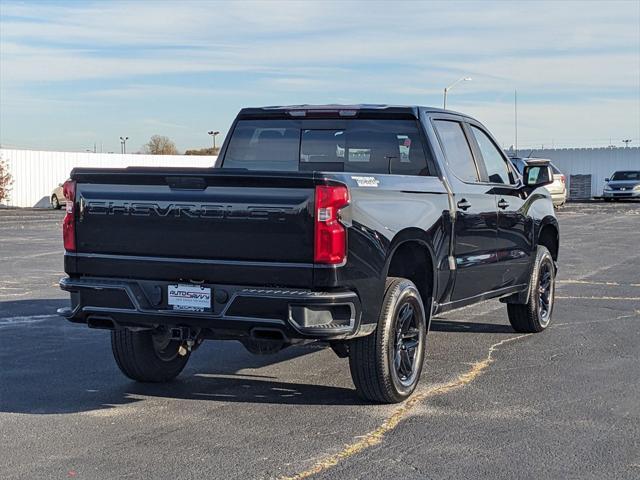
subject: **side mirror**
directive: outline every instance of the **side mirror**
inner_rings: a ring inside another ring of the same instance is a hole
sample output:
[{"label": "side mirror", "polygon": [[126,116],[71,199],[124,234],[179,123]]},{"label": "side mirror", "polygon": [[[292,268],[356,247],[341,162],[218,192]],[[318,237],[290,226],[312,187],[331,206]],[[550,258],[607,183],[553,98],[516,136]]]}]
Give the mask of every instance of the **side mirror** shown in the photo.
[{"label": "side mirror", "polygon": [[547,164],[545,165],[528,165],[524,167],[523,176],[524,185],[528,187],[535,188],[547,185],[553,183],[553,173],[551,167]]},{"label": "side mirror", "polygon": [[605,182],[609,182],[610,180],[610,178],[605,178]]}]

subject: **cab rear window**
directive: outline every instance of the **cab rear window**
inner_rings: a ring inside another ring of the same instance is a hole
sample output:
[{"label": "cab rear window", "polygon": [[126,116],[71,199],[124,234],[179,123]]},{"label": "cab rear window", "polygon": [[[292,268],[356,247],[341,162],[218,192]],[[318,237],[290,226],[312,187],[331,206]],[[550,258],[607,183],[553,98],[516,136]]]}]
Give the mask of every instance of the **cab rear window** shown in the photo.
[{"label": "cab rear window", "polygon": [[237,122],[221,164],[222,168],[244,168],[252,170],[300,171],[328,171],[374,173],[387,173],[413,175],[429,175],[424,145],[416,122],[409,120],[374,120],[354,119],[335,123],[298,120],[242,120]]}]

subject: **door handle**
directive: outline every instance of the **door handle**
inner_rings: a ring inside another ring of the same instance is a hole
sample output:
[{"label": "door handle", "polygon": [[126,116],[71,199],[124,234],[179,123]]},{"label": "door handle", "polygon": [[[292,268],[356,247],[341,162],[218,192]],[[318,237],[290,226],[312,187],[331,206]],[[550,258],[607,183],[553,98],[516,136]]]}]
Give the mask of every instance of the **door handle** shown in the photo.
[{"label": "door handle", "polygon": [[457,203],[457,207],[462,210],[466,210],[470,208],[471,206],[471,204],[464,198]]},{"label": "door handle", "polygon": [[509,207],[509,203],[506,200],[502,199],[497,203],[498,207],[502,209],[507,209],[505,208]]}]

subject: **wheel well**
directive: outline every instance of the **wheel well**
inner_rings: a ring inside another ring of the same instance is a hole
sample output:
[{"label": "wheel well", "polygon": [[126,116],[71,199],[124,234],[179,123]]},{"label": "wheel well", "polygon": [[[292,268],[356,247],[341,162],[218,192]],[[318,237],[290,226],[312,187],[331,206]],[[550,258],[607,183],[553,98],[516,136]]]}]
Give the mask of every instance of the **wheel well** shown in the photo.
[{"label": "wheel well", "polygon": [[401,244],[394,252],[389,265],[388,274],[389,277],[402,277],[411,280],[416,286],[423,300],[427,314],[430,310],[430,301],[433,295],[433,265],[430,254],[426,246],[418,242],[410,241]]},{"label": "wheel well", "polygon": [[559,240],[558,235],[558,231],[554,225],[546,224],[542,229],[539,235],[538,244],[546,247],[550,252],[553,259],[557,262],[558,256],[558,244]]}]

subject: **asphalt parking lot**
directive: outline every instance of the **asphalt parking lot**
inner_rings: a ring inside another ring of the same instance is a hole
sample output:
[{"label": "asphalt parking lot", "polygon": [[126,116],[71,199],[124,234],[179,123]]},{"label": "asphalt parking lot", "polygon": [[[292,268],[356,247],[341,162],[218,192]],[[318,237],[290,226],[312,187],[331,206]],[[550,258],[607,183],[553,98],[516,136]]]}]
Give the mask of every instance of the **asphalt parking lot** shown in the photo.
[{"label": "asphalt parking lot", "polygon": [[112,358],[108,333],[71,324],[55,316],[55,309],[66,304],[66,295],[56,287],[62,272],[61,211],[0,210],[0,475],[4,478],[308,478],[549,478],[640,478],[640,203],[569,205],[560,211],[561,243],[557,300],[552,327],[542,334],[519,336],[509,326],[504,305],[494,300],[435,318],[429,338],[426,364],[418,393],[404,404],[394,406],[364,405],[354,394],[346,360],[338,359],[328,348],[294,347],[272,356],[251,356],[239,343],[207,342],[195,353],[184,373],[172,385],[137,385],[121,375]]}]

